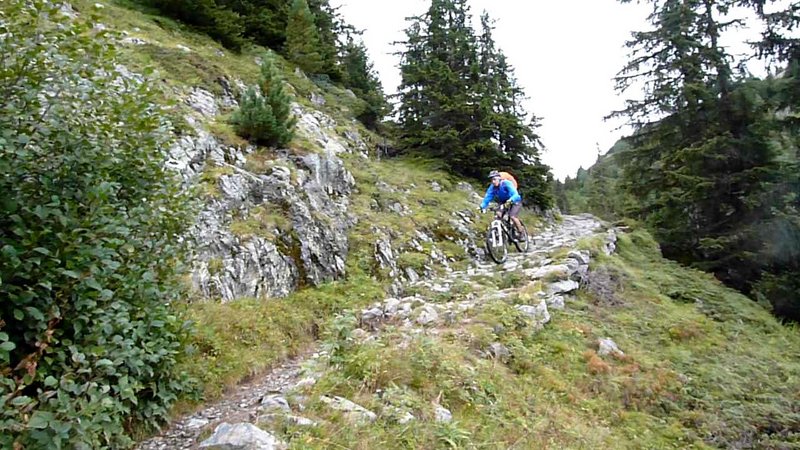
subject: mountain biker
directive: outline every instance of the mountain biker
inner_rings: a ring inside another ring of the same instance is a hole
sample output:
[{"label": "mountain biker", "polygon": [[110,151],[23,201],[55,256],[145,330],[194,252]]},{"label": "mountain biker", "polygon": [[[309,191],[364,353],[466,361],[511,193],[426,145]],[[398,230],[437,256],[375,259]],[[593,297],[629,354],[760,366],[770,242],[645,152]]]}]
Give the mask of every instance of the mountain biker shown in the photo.
[{"label": "mountain biker", "polygon": [[[480,206],[481,212],[485,213],[490,202],[494,201],[504,205],[518,232],[522,233],[523,229],[520,221],[518,217],[522,204],[522,198],[511,181],[502,179],[501,173],[496,170],[492,170],[489,175],[491,182],[486,192],[486,194]],[[497,211],[497,218],[502,218],[502,211]]]}]

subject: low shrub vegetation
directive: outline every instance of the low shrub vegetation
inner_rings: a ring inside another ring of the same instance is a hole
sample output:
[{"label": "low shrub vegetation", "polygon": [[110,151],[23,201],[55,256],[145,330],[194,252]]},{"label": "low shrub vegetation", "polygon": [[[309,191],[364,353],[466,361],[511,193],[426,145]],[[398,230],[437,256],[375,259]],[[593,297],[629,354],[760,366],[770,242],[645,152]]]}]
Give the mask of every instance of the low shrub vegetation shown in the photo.
[{"label": "low shrub vegetation", "polygon": [[[182,235],[191,221],[189,191],[180,191],[180,178],[165,168],[171,128],[148,81],[140,81],[117,70],[116,51],[106,33],[81,20],[68,20],[56,4],[38,0],[8,0],[0,12],[0,96],[0,191],[0,318],[0,448],[124,448],[131,443],[125,428],[134,423],[151,426],[164,419],[178,396],[188,396],[193,384],[174,368],[186,330],[170,304],[184,296],[181,286]],[[90,8],[82,14],[88,20]]]}]

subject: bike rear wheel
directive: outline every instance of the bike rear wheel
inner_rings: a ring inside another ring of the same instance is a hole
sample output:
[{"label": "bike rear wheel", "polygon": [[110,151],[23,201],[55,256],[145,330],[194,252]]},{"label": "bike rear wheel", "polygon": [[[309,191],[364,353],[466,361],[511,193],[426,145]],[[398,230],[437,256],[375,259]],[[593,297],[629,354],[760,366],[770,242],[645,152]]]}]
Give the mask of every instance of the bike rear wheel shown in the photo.
[{"label": "bike rear wheel", "polygon": [[[515,239],[514,244],[518,251],[523,253],[527,253],[529,246],[529,239],[527,229],[524,224],[520,223],[523,232],[515,231]],[[511,226],[514,227],[513,223]]]},{"label": "bike rear wheel", "polygon": [[490,225],[486,233],[486,250],[490,257],[495,263],[500,264],[504,263],[507,258],[507,248],[505,234],[500,226],[494,227]]}]

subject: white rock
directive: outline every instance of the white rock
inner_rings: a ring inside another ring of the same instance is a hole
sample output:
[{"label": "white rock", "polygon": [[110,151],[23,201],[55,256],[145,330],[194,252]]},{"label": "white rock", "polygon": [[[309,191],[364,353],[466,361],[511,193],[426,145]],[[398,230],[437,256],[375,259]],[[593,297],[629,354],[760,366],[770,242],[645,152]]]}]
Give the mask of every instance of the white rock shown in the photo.
[{"label": "white rock", "polygon": [[622,356],[625,354],[620,350],[615,342],[609,338],[602,338],[598,340],[598,355],[603,356],[611,355]]},{"label": "white rock", "polygon": [[510,352],[506,346],[499,342],[495,342],[490,345],[488,349],[488,353],[492,356],[497,359],[504,360],[511,356]]},{"label": "white rock", "polygon": [[291,410],[287,400],[282,396],[275,394],[263,397],[261,401],[261,405],[259,408],[260,411],[273,411],[280,410],[290,412]]},{"label": "white rock", "polygon": [[415,416],[405,409],[395,406],[390,405],[385,407],[383,411],[383,415],[396,422],[400,424],[406,424],[412,421],[416,420]]},{"label": "white rock", "polygon": [[218,114],[218,107],[216,101],[216,99],[212,93],[202,88],[194,87],[190,93],[186,100],[187,104],[205,117],[211,118]]},{"label": "white rock", "polygon": [[537,306],[527,305],[516,305],[517,309],[524,313],[532,319],[537,327],[541,327],[545,324],[550,321],[550,317],[546,302],[543,298]]},{"label": "white rock", "polygon": [[240,423],[234,424],[222,423],[215,430],[212,436],[199,445],[199,449],[216,450],[270,450],[285,449],[286,445],[271,434],[249,423]]},{"label": "white rock", "polygon": [[326,101],[324,97],[316,93],[312,92],[310,96],[310,99],[312,103],[318,106],[326,105]]},{"label": "white rock", "polygon": [[421,314],[416,318],[417,323],[423,326],[436,322],[438,319],[438,313],[434,307],[430,305],[425,305],[422,309]]},{"label": "white rock", "polygon": [[395,298],[389,298],[384,301],[384,311],[388,314],[395,314],[399,309],[401,304],[399,299]]},{"label": "white rock", "polygon": [[616,231],[613,229],[609,229],[606,236],[606,242],[604,248],[604,252],[606,255],[610,255],[615,252],[617,238]]},{"label": "white rock", "polygon": [[561,310],[565,309],[565,298],[561,295],[551,295],[553,296],[546,297],[545,300],[549,308]]},{"label": "white rock", "polygon": [[184,427],[188,429],[197,429],[202,427],[208,424],[210,420],[203,418],[193,418],[189,420],[188,420],[185,425]]},{"label": "white rock", "polygon": [[551,284],[547,286],[546,291],[548,295],[556,294],[567,293],[571,292],[579,288],[579,284],[573,280],[563,280],[558,282]]},{"label": "white rock", "polygon": [[295,425],[302,426],[316,426],[318,425],[316,421],[301,416],[277,414],[269,414],[258,417],[259,423],[265,422],[269,423],[273,423],[282,420],[284,420]]},{"label": "white rock", "polygon": [[127,37],[121,40],[122,44],[137,45],[143,45],[149,43],[144,39],[136,37]]},{"label": "white rock", "polygon": [[287,415],[285,418],[294,424],[300,426],[316,426],[317,422],[313,420],[301,416]]},{"label": "white rock", "polygon": [[558,265],[547,265],[534,269],[527,269],[524,273],[533,279],[538,279],[552,277],[557,277],[561,279],[565,279],[569,276],[570,270],[568,266],[569,265],[562,264]]},{"label": "white rock", "polygon": [[352,423],[357,423],[372,422],[377,419],[377,415],[361,406],[347,399],[337,396],[333,397],[323,396],[319,399],[333,409],[343,412],[348,421]]},{"label": "white rock", "polygon": [[442,293],[446,293],[450,292],[451,288],[450,285],[446,284],[442,284],[434,283],[430,288],[433,292]]},{"label": "white rock", "polygon": [[405,268],[406,277],[410,283],[414,283],[418,281],[420,278],[419,276],[413,268],[409,267]]},{"label": "white rock", "polygon": [[590,263],[590,255],[588,251],[584,250],[574,250],[568,253],[568,257],[577,260],[580,264],[584,265]]},{"label": "white rock", "polygon": [[452,413],[447,409],[437,404],[435,411],[435,418],[436,422],[447,423],[452,421]]},{"label": "white rock", "polygon": [[316,378],[310,376],[304,378],[300,380],[294,385],[294,389],[300,389],[311,386],[315,385],[317,381]]},{"label": "white rock", "polygon": [[581,267],[581,263],[576,259],[572,258],[568,258],[565,262],[565,264],[567,267],[570,275],[575,272]]},{"label": "white rock", "polygon": [[508,271],[512,271],[516,270],[519,266],[519,264],[515,261],[507,261],[502,267],[503,270]]}]

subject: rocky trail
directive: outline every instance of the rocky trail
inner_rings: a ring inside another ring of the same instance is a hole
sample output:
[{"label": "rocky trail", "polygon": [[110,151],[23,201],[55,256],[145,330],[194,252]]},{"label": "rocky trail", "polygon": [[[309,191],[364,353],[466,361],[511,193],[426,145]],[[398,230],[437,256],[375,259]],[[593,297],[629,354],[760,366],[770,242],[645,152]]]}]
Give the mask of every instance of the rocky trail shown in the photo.
[{"label": "rocky trail", "polygon": [[[486,301],[513,296],[521,287],[496,288],[496,284],[486,285],[489,281],[513,275],[523,282],[518,284],[538,287],[530,302],[515,306],[531,318],[537,327],[543,327],[550,319],[551,311],[565,308],[571,293],[587,278],[590,252],[575,248],[579,239],[596,235],[603,236],[605,253],[610,254],[615,250],[616,231],[605,227],[591,215],[563,216],[562,221],[533,236],[528,253],[510,252],[507,263],[499,265],[486,261],[474,261],[466,270],[452,271],[436,279],[416,281],[405,286],[406,298],[388,298],[361,311],[359,327],[353,334],[353,338],[360,341],[377,338],[386,322],[394,324],[411,335],[417,333],[435,333],[470,321],[468,312]],[[284,448],[285,444],[265,429],[278,420],[295,424],[313,426],[316,422],[301,416],[307,399],[302,393],[304,386],[313,385],[320,374],[312,368],[326,357],[321,349],[293,359],[226,394],[223,398],[172,424],[159,435],[139,444],[138,450],[189,449],[261,449]],[[322,397],[322,401],[355,420],[374,420],[379,416],[346,399],[338,397]],[[486,352],[498,357],[508,350],[493,344]],[[437,420],[449,421],[449,411],[440,407],[436,412]],[[415,420],[408,412],[398,420]]]}]

